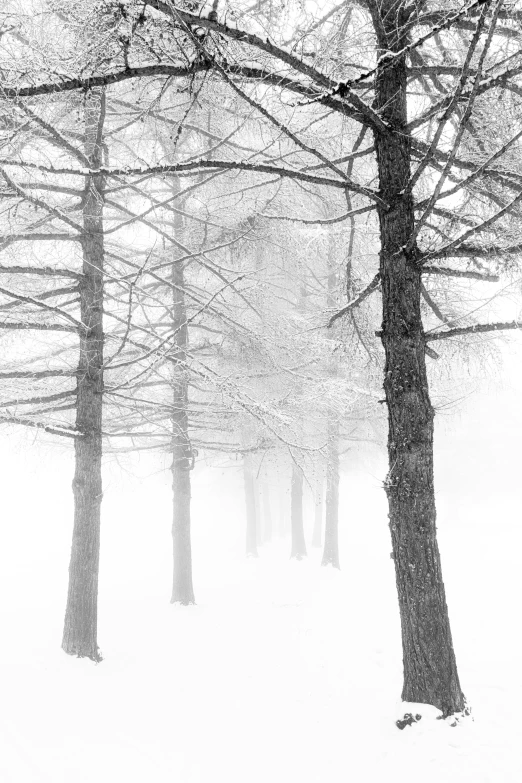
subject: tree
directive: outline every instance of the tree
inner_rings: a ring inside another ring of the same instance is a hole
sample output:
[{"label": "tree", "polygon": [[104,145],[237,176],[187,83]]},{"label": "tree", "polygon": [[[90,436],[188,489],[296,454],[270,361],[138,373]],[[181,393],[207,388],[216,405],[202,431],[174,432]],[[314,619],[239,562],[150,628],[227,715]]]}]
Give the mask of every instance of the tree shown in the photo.
[{"label": "tree", "polygon": [[[195,603],[192,581],[192,562],[190,528],[190,509],[191,489],[190,472],[194,464],[194,457],[188,430],[188,376],[186,370],[186,355],[188,344],[187,310],[185,300],[185,279],[183,262],[175,259],[172,265],[172,326],[175,337],[175,347],[172,358],[174,376],[172,386],[172,471],[173,493],[173,585],[171,602],[186,605]],[[174,237],[178,234],[181,228],[181,218],[176,214],[174,226]],[[179,193],[179,184],[175,183]]]},{"label": "tree", "polygon": [[[409,99],[407,54],[444,31],[465,28],[474,30],[464,61],[457,72],[458,79],[439,103],[444,126],[451,115],[456,113],[465,129],[480,89],[492,89],[510,78],[509,66],[501,66],[501,75],[494,78],[483,76],[486,56],[494,57],[493,36],[502,5],[479,1],[460,9],[425,15],[423,6],[409,5],[402,0],[367,3],[376,43],[376,65],[360,62],[358,76],[332,80],[307,61],[302,43],[303,59],[288,54],[268,39],[217,21],[215,15],[197,22],[205,29],[268,56],[258,68],[266,85],[272,77],[271,57],[316,83],[316,103],[333,106],[372,128],[380,189],[372,193],[379,221],[380,247],[379,277],[383,299],[383,321],[381,336],[385,354],[384,386],[389,415],[389,472],[386,485],[401,618],[404,661],[404,700],[433,703],[446,715],[464,708],[464,700],[457,672],[436,537],[433,468],[433,409],[429,396],[426,366],[426,344],[421,315],[422,278],[427,259],[442,256],[421,250],[418,240],[421,230],[440,195],[447,173],[456,160],[461,132],[455,133],[449,155],[440,148],[441,129],[435,131],[418,169],[413,172],[415,142],[408,116]],[[444,162],[443,173],[424,213],[417,220],[413,186],[437,155]],[[474,226],[450,242],[442,252],[448,256],[459,247],[462,253],[464,241],[504,215],[507,207],[489,220]],[[196,20],[195,16],[159,1],[150,4],[189,28]],[[307,83],[286,83],[286,87],[307,96],[312,90]],[[359,89],[373,87],[374,97],[372,107],[359,97]],[[472,56],[479,55],[475,71],[470,79]],[[488,32],[480,53],[479,42],[482,32]],[[414,35],[417,28],[428,27],[428,33]],[[475,179],[482,170],[473,163]],[[520,198],[518,194],[509,206],[512,210]],[[354,189],[346,177],[345,187]],[[467,250],[466,255],[473,258],[473,250]]]},{"label": "tree", "polygon": [[[100,511],[102,496],[102,419],[103,397],[103,292],[104,284],[103,273],[104,251],[103,224],[104,176],[99,174],[86,176],[83,203],[83,233],[81,239],[83,258],[82,274],[79,285],[80,297],[80,351],[77,380],[76,427],[81,436],[75,439],[75,471],[73,486],[75,505],[73,537],[69,574],[69,584],[62,647],[67,654],[100,660],[97,641],[97,614],[100,535]],[[105,113],[105,88],[96,88],[87,93],[85,108],[85,155],[92,169],[98,169],[102,161],[102,144]]]},{"label": "tree", "polygon": [[[522,197],[522,177],[516,166],[506,169],[502,165],[519,147],[520,132],[515,121],[501,147],[479,133],[492,102],[509,92],[514,114],[519,113],[519,63],[512,43],[519,39],[521,15],[497,2],[478,0],[458,8],[439,1],[431,8],[404,0],[373,0],[331,8],[297,26],[288,40],[288,19],[239,11],[232,24],[218,5],[209,12],[195,13],[190,5],[151,0],[145,6],[130,2],[113,26],[116,37],[132,16],[132,34],[119,56],[92,69],[88,75],[75,72],[35,84],[5,83],[4,98],[17,99],[141,78],[184,76],[192,83],[198,73],[205,75],[207,87],[216,82],[226,86],[232,99],[262,117],[269,144],[247,160],[203,156],[173,164],[151,162],[142,167],[104,167],[95,173],[129,179],[146,175],[210,171],[237,171],[259,176],[271,188],[270,177],[293,188],[327,194],[337,211],[347,194],[354,201],[338,220],[366,215],[379,236],[379,268],[367,284],[330,320],[349,314],[379,287],[382,294],[382,327],[379,331],[385,358],[384,384],[389,423],[387,494],[401,620],[404,664],[403,699],[434,704],[446,715],[464,708],[453,648],[436,535],[433,460],[434,412],[429,392],[426,356],[436,357],[430,342],[520,326],[517,322],[475,323],[424,333],[421,305],[426,299],[423,280],[435,275],[484,281],[518,255],[522,247],[516,226]],[[353,154],[354,127],[369,129],[374,143]],[[350,175],[342,166],[349,160],[357,160]],[[169,51],[164,50],[163,30],[169,33]],[[273,147],[280,138],[286,140],[274,157]]]}]

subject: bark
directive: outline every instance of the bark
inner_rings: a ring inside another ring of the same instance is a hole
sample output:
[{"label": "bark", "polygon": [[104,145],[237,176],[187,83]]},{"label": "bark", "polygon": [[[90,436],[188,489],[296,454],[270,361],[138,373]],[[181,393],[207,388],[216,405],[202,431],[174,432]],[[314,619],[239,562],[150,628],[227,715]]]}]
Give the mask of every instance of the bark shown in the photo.
[{"label": "bark", "polygon": [[332,418],[328,424],[327,463],[326,496],[325,527],[325,536],[322,562],[323,566],[331,565],[336,568],[340,569],[338,538],[339,477],[339,423],[337,418]]},{"label": "bark", "polygon": [[318,548],[322,546],[322,523],[323,501],[323,479],[322,466],[317,469],[316,483],[314,497],[314,524],[312,542],[312,546]]},{"label": "bark", "polygon": [[[386,485],[402,631],[404,681],[403,700],[432,704],[446,715],[464,709],[464,698],[460,687],[453,647],[437,540],[433,469],[433,430],[434,414],[429,395],[425,361],[425,341],[421,319],[421,272],[416,244],[411,241],[414,229],[413,197],[408,187],[410,176],[410,139],[407,130],[406,58],[398,58],[392,67],[379,67],[376,79],[375,109],[392,130],[374,133],[381,195],[390,208],[379,208],[381,242],[380,263],[383,303],[382,341],[385,353],[385,390],[389,422],[388,448],[389,468]],[[380,50],[399,51],[407,42],[404,32],[404,1],[385,0],[371,6]]]},{"label": "bark", "polygon": [[263,513],[264,518],[263,537],[264,544],[270,542],[272,538],[272,519],[270,499],[270,493],[268,484],[266,482],[262,482],[261,491],[262,489]]},{"label": "bark", "polygon": [[[322,563],[323,566],[330,565],[339,569],[338,520],[339,494],[339,440],[340,428],[338,412],[332,404],[328,411],[327,436],[326,502],[325,515],[325,536]],[[335,240],[332,235],[330,239],[328,257],[327,304],[329,308],[333,308],[337,303],[338,277],[338,270],[335,262],[334,247]],[[351,256],[353,247],[354,225],[352,225],[348,250],[349,256],[347,267],[347,289],[349,293],[351,286]],[[333,350],[330,357],[328,371],[331,378],[335,378],[339,375],[338,356]],[[334,329],[330,333],[330,339],[334,339]]]},{"label": "bark", "polygon": [[[97,661],[101,660],[97,642],[97,608],[102,488],[101,465],[102,455],[103,353],[103,275],[104,253],[103,226],[103,178],[99,175],[86,177],[83,213],[83,232],[81,242],[83,257],[83,274],[79,281],[81,316],[80,346],[77,385],[76,429],[82,434],[75,441],[75,473],[73,481],[74,507],[74,527],[69,572],[69,583],[62,646],[66,653]],[[94,169],[102,163],[102,134],[105,111],[105,93],[101,87],[89,91],[85,99],[85,153]]]},{"label": "bark", "polygon": [[247,557],[258,557],[257,542],[257,527],[256,514],[255,493],[254,476],[251,456],[245,454],[243,463],[244,481],[246,508],[246,553]]},{"label": "bark", "polygon": [[[173,578],[171,602],[186,605],[195,604],[192,573],[191,528],[191,471],[194,466],[194,456],[189,435],[188,406],[188,376],[186,368],[187,350],[189,340],[185,296],[184,263],[176,260],[172,266],[171,281],[173,286],[172,303],[172,324],[174,335],[172,396],[173,400],[172,429],[172,461],[173,515],[172,529],[173,549]],[[175,233],[181,228],[179,216],[174,226]]]},{"label": "bark", "polygon": [[291,553],[291,557],[300,560],[307,555],[304,532],[303,515],[303,473],[294,463],[292,467],[291,486],[291,534],[292,540]]}]

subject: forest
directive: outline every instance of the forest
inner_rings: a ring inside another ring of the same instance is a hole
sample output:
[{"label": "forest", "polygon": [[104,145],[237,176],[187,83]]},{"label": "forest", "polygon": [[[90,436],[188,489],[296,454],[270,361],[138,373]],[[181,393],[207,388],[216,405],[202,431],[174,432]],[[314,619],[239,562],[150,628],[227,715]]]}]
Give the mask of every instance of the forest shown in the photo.
[{"label": "forest", "polygon": [[3,609],[9,706],[0,722],[0,772],[7,781],[115,780],[245,781],[381,780],[520,781],[522,766],[514,750],[521,725],[518,616],[520,532],[515,522],[520,506],[517,434],[522,363],[522,4],[501,0],[8,0],[0,8],[0,462],[4,479]]}]

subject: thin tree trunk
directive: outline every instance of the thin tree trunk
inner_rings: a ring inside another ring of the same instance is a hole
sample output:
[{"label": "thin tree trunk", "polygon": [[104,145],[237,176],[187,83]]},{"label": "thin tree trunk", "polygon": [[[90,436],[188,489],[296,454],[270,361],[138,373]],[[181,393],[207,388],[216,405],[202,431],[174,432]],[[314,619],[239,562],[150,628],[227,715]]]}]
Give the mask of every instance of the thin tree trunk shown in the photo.
[{"label": "thin tree trunk", "polygon": [[278,533],[280,538],[285,537],[287,530],[286,502],[285,495],[285,491],[283,487],[278,488],[279,501],[278,524]]},{"label": "thin tree trunk", "polygon": [[340,569],[338,538],[339,479],[339,422],[335,416],[328,422],[327,465],[326,492],[325,531],[324,547],[322,561],[322,566],[331,565],[336,568]]},{"label": "thin tree trunk", "polygon": [[272,518],[270,500],[270,495],[269,486],[265,480],[261,485],[263,505],[264,520],[263,535],[263,541],[268,544],[272,538]]},{"label": "thin tree trunk", "polygon": [[[172,324],[175,337],[175,345],[172,359],[174,363],[172,433],[172,465],[173,509],[172,537],[173,541],[173,578],[171,602],[186,605],[195,604],[192,574],[191,530],[191,470],[194,465],[194,456],[189,435],[188,408],[188,377],[186,367],[186,354],[188,343],[188,330],[185,297],[184,263],[176,260],[172,266]],[[181,229],[179,218],[174,230]]]},{"label": "thin tree trunk", "polygon": [[319,548],[322,544],[322,529],[323,507],[323,487],[324,479],[323,477],[322,464],[317,469],[316,481],[314,497],[314,524],[312,542],[312,547]]},{"label": "thin tree trunk", "polygon": [[257,547],[263,546],[263,533],[262,504],[262,500],[260,492],[261,487],[255,471],[253,468],[252,474],[252,478],[254,490],[255,516],[256,524],[256,537]]},{"label": "thin tree trunk", "polygon": [[[339,439],[340,429],[339,414],[334,406],[330,406],[328,411],[327,432],[326,500],[325,517],[325,535],[322,562],[323,566],[330,565],[339,569],[338,521],[339,493]],[[331,235],[327,264],[328,269],[327,292],[327,303],[329,308],[333,308],[337,303],[338,279],[338,269],[335,262],[334,251],[334,239]],[[332,351],[329,362],[329,376],[335,379],[339,373],[338,359],[336,353]],[[350,257],[347,270],[348,288],[351,273],[350,268],[353,243],[354,228],[353,223],[351,227],[349,249]],[[334,340],[334,332],[330,331],[330,338]]]},{"label": "thin tree trunk", "polygon": [[291,488],[291,534],[292,538],[291,557],[300,560],[307,555],[304,532],[303,515],[303,472],[294,464],[292,465]]},{"label": "thin tree trunk", "polygon": [[[100,511],[102,496],[101,464],[102,460],[103,349],[103,274],[104,252],[103,227],[103,176],[93,175],[86,178],[83,212],[83,232],[81,242],[83,257],[83,274],[79,282],[81,316],[80,345],[77,385],[76,427],[81,434],[75,441],[75,473],[73,483],[74,505],[74,527],[69,572],[69,583],[62,646],[66,653],[97,661],[101,660],[97,642],[97,607],[100,537]],[[102,135],[105,112],[105,93],[102,88],[89,89],[85,99],[85,152],[94,170],[102,164]]]},{"label": "thin tree trunk", "polygon": [[247,557],[258,557],[257,540],[256,508],[255,497],[255,490],[252,460],[251,455],[245,455],[243,463],[244,481],[246,508],[246,553]]},{"label": "thin tree trunk", "polygon": [[[412,192],[409,188],[411,151],[410,137],[407,130],[406,61],[398,57],[390,67],[379,65],[376,81],[375,109],[392,130],[375,135],[381,197],[389,208],[379,208],[381,242],[380,263],[383,303],[382,340],[385,352],[385,390],[389,420],[388,452],[389,468],[386,485],[402,630],[404,681],[403,700],[431,704],[441,709],[444,715],[463,710],[465,701],[460,686],[453,646],[437,541],[433,469],[433,426],[434,414],[429,395],[425,361],[425,341],[421,317],[421,267],[416,243],[411,241],[415,224]],[[406,45],[405,26],[405,2],[382,0],[380,5],[371,6],[381,51],[399,51]]]}]

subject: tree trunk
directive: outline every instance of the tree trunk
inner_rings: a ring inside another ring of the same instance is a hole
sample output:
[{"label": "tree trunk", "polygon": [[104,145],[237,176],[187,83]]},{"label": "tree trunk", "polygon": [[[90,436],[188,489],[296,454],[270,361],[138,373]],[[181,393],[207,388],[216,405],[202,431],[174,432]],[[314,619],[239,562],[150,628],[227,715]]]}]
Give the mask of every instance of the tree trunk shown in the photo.
[{"label": "tree trunk", "polygon": [[323,500],[323,476],[322,465],[317,467],[316,483],[314,497],[314,524],[312,542],[312,546],[318,548],[322,546],[322,522]]},{"label": "tree trunk", "polygon": [[[389,422],[388,450],[389,466],[386,486],[402,631],[404,678],[402,700],[433,704],[446,715],[464,709],[464,698],[460,687],[453,647],[437,542],[433,470],[433,428],[434,412],[430,401],[425,362],[425,341],[420,311],[421,271],[417,246],[412,240],[415,225],[412,193],[409,189],[411,144],[407,128],[406,58],[397,58],[392,66],[379,65],[376,81],[375,109],[391,129],[375,135],[381,197],[389,208],[379,208],[381,242],[380,263],[383,303],[382,340],[385,352],[385,390]],[[383,0],[381,4],[371,6],[381,52],[401,50],[407,42],[404,32],[406,2],[394,0]]]},{"label": "tree trunk", "polygon": [[291,489],[291,534],[292,538],[291,557],[300,560],[307,555],[304,532],[303,515],[303,475],[301,470],[294,464],[292,466]]},{"label": "tree trunk", "polygon": [[324,547],[322,561],[322,566],[331,565],[339,570],[338,521],[339,497],[339,423],[336,417],[332,417],[328,423],[327,464],[326,493],[325,534]]},{"label": "tree trunk", "polygon": [[246,553],[247,557],[258,557],[257,542],[256,508],[255,497],[255,490],[252,460],[250,455],[245,454],[243,463],[244,481],[246,508]]},{"label": "tree trunk", "polygon": [[255,471],[253,468],[252,474],[252,478],[254,490],[255,517],[256,523],[256,537],[257,547],[263,546],[263,530],[262,507],[262,500],[260,492],[261,487]]},{"label": "tree trunk", "polygon": [[278,534],[280,538],[287,536],[287,505],[285,489],[283,487],[279,487],[278,490],[279,501],[278,524]]},{"label": "tree trunk", "polygon": [[[172,525],[173,553],[173,578],[171,602],[186,605],[195,604],[192,574],[191,530],[191,470],[194,466],[194,456],[189,435],[188,408],[188,378],[186,366],[186,354],[188,343],[188,329],[185,296],[184,266],[182,261],[175,260],[172,266],[172,325],[174,334],[173,373],[172,455],[173,520]],[[174,224],[174,233],[181,229],[181,215]],[[174,192],[179,191],[179,185],[176,181]]]},{"label": "tree trunk", "polygon": [[[339,495],[339,437],[340,431],[339,414],[334,405],[328,409],[327,432],[326,502],[325,517],[325,535],[322,566],[331,565],[339,570],[338,519]],[[338,270],[335,260],[334,250],[335,246],[335,238],[331,234],[327,264],[328,271],[327,290],[327,303],[329,308],[334,308],[338,303]],[[332,379],[339,376],[339,368],[337,354],[332,350],[329,362],[329,374]],[[349,290],[351,284],[350,279],[351,254],[353,245],[354,226],[352,225],[350,235],[350,244],[348,249],[350,254],[347,271],[347,286]],[[330,339],[334,339],[334,331],[330,331]]]},{"label": "tree trunk", "polygon": [[[103,350],[103,274],[104,252],[103,227],[103,178],[99,175],[86,177],[83,213],[83,232],[81,241],[83,256],[83,274],[79,283],[81,316],[80,345],[77,386],[76,428],[81,434],[75,441],[75,473],[73,481],[74,507],[74,527],[69,572],[69,583],[62,646],[66,653],[97,661],[101,660],[97,642],[97,606],[100,536],[100,512],[102,496],[101,462],[102,458]],[[105,91],[95,87],[87,93],[85,100],[85,153],[94,169],[102,163],[102,133],[105,114]]]},{"label": "tree trunk", "polygon": [[263,537],[264,543],[269,543],[272,538],[272,518],[270,500],[270,494],[269,487],[266,481],[261,484],[263,507],[264,520]]}]

